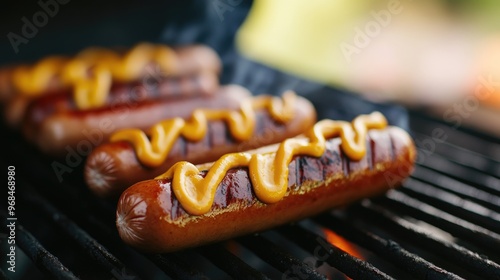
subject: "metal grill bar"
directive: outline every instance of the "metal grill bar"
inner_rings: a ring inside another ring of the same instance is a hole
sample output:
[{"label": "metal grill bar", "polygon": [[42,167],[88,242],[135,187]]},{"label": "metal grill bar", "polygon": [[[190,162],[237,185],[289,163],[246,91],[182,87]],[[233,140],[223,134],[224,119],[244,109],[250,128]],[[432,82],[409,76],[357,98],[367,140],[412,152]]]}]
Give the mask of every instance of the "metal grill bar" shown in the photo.
[{"label": "metal grill bar", "polygon": [[[49,219],[50,219],[61,229],[82,247],[86,253],[96,261],[100,265],[112,274],[115,273],[132,277],[139,278],[136,274],[127,269],[125,265],[93,238],[65,215],[45,200],[34,190],[27,186],[23,186],[26,190],[29,188],[29,192],[24,192],[23,198],[30,203],[43,211]],[[21,181],[17,181],[19,185]]]},{"label": "metal grill bar", "polygon": [[202,279],[209,279],[209,277],[204,274],[197,269],[191,266],[182,260],[180,253],[173,253],[169,254],[163,254],[145,255],[164,272],[168,275],[175,279],[197,280]]},{"label": "metal grill bar", "polygon": [[203,256],[205,256],[208,260],[228,274],[233,277],[237,279],[246,279],[250,280],[257,279],[269,279],[266,275],[256,270],[228,251],[219,244],[198,248]]},{"label": "metal grill bar", "polygon": [[431,205],[438,207],[443,210],[498,233],[500,232],[500,214],[473,202],[459,197],[451,193],[442,190],[425,183],[410,178],[405,181],[404,188],[399,189],[403,192],[411,196],[422,200]]},{"label": "metal grill bar", "polygon": [[399,191],[389,191],[385,197],[372,201],[380,206],[387,207],[399,213],[409,215],[417,219],[422,220],[446,231],[473,244],[475,244],[485,250],[490,250],[497,254],[500,247],[500,235],[480,227],[475,224],[466,221],[427,204],[417,200]]},{"label": "metal grill bar", "polygon": [[0,279],[5,280],[10,280],[10,278],[8,278],[3,269],[0,269]]},{"label": "metal grill bar", "polygon": [[500,179],[465,167],[447,160],[440,156],[433,154],[425,162],[425,167],[437,171],[436,174],[445,174],[448,176],[473,185],[487,192],[499,195],[500,193]]},{"label": "metal grill bar", "polygon": [[55,279],[79,279],[74,274],[59,261],[59,259],[46,250],[31,233],[24,229],[23,225],[17,224],[16,235],[16,240],[20,247],[23,251],[33,262],[41,271],[49,275]]},{"label": "metal grill bar", "polygon": [[[115,211],[113,206],[107,201],[98,199],[93,195],[82,184],[70,183],[66,180],[61,182],[54,176],[55,174],[51,167],[51,162],[47,162],[37,151],[31,149],[22,144],[24,140],[14,137],[10,137],[5,141],[8,141],[8,149],[2,149],[0,152],[3,158],[7,158],[12,160],[9,164],[14,164],[19,177],[24,179],[33,185],[37,186],[37,190],[44,194],[44,196],[58,201],[58,205],[64,205],[64,211],[67,213],[73,213],[77,216],[85,216],[91,214],[98,217],[100,221],[104,221],[107,224],[114,223],[115,217]],[[18,135],[13,132],[7,134],[10,135]],[[71,171],[77,173],[78,170]]]},{"label": "metal grill bar", "polygon": [[[499,178],[500,170],[500,161],[493,159],[481,154],[474,152],[462,147],[452,144],[448,142],[441,142],[435,145],[435,153],[443,156],[447,159],[451,161],[464,166],[489,175]],[[429,137],[425,135],[414,131],[412,132],[416,139],[424,139]]]},{"label": "metal grill bar", "polygon": [[325,239],[318,235],[306,230],[299,226],[286,226],[277,230],[287,238],[291,240],[304,249],[314,254],[318,254],[318,251],[322,249],[326,251],[322,256],[323,261],[343,272],[348,276],[355,279],[394,279],[380,270],[379,270],[369,263],[352,256],[339,248],[329,243]]},{"label": "metal grill bar", "polygon": [[263,260],[287,275],[289,277],[299,277],[299,279],[307,275],[307,279],[326,279],[325,277],[319,274],[305,263],[290,254],[266,239],[261,236],[253,236],[245,236],[237,239],[242,245],[253,252]]},{"label": "metal grill bar", "polygon": [[383,239],[375,234],[364,230],[360,230],[348,223],[333,215],[321,215],[315,219],[318,223],[344,236],[349,240],[366,248],[374,252],[379,256],[387,259],[398,267],[402,267],[413,276],[422,279],[426,279],[430,280],[435,279],[464,279],[456,275],[447,271],[404,249],[396,242],[392,240]]},{"label": "metal grill bar", "polygon": [[417,178],[421,181],[425,182],[439,188],[453,193],[459,196],[475,202],[493,210],[500,213],[500,196],[498,196],[492,192],[490,193],[471,186],[451,178],[443,175],[425,167],[419,166],[419,168],[416,168],[411,177]]},{"label": "metal grill bar", "polygon": [[382,225],[409,238],[411,241],[427,248],[433,252],[453,261],[481,277],[485,277],[489,279],[500,279],[500,265],[490,260],[482,258],[477,254],[461,246],[438,238],[423,231],[416,225],[383,208],[364,201],[363,205],[356,205],[350,210],[358,216],[359,216],[377,221],[377,223]]},{"label": "metal grill bar", "polygon": [[[423,114],[414,114],[414,116],[410,118],[410,126],[412,130],[423,134],[429,136],[433,135],[433,131],[440,130],[441,133],[447,137],[446,141],[460,147],[467,147],[467,149],[495,161],[500,158],[500,152],[499,139],[473,130],[468,130],[464,127],[456,129],[441,121]],[[474,146],[470,144],[474,142]]]}]

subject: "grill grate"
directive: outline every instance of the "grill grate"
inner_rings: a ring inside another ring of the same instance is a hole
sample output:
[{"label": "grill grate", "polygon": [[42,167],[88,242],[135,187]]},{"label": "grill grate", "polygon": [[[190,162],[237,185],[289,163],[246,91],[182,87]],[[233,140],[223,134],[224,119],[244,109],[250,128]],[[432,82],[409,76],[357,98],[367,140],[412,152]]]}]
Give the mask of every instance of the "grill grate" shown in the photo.
[{"label": "grill grate", "polygon": [[[280,232],[306,250],[312,253],[321,260],[326,262],[333,267],[335,267],[350,277],[358,279],[394,279],[392,278],[369,263],[361,260],[351,255],[334,245],[328,243],[325,239],[310,231],[298,226],[290,226],[287,230],[283,230]],[[318,253],[318,249],[322,247],[325,251],[320,256]]]},{"label": "grill grate", "polygon": [[74,274],[59,261],[57,257],[56,257],[46,250],[34,236],[21,225],[18,225],[16,231],[16,241],[21,249],[25,252],[42,271],[54,277],[54,279],[78,279]]},{"label": "grill grate", "polygon": [[[18,265],[26,268],[13,274],[2,267],[2,278],[21,279],[25,277],[32,279],[46,275],[51,278],[66,279],[134,279],[167,276],[174,279],[246,278],[251,279],[322,279],[334,277],[349,277],[359,279],[390,279],[394,278],[443,279],[477,278],[500,279],[500,256],[498,250],[500,243],[500,192],[498,170],[500,163],[491,156],[500,146],[490,139],[458,130],[445,130],[457,140],[436,144],[434,152],[418,164],[415,172],[402,188],[390,191],[384,196],[360,202],[344,209],[339,209],[293,225],[289,225],[258,235],[247,236],[221,243],[170,254],[141,254],[122,244],[114,227],[114,201],[99,200],[92,196],[79,180],[68,179],[60,184],[50,167],[50,161],[31,149],[15,134],[4,143],[12,148],[1,150],[0,162],[5,165],[15,165],[18,173],[16,198],[19,203],[18,223],[17,234],[19,247],[23,252],[18,254]],[[411,120],[416,139],[426,139],[434,127],[447,128],[444,124],[413,114]],[[365,260],[359,259],[327,241],[321,229],[329,229],[344,238],[359,251]],[[475,141],[464,146],[461,135],[465,135]],[[98,267],[95,272],[88,271],[88,267]]]},{"label": "grill grate", "polygon": [[454,274],[446,271],[436,266],[422,258],[416,255],[411,253],[403,248],[395,241],[383,238],[373,233],[358,229],[351,224],[344,221],[334,215],[324,215],[314,219],[319,223],[348,238],[352,241],[376,253],[377,255],[382,256],[391,262],[403,268],[416,277],[422,279],[462,279]]},{"label": "grill grate", "polygon": [[456,236],[485,249],[492,251],[489,253],[495,253],[495,248],[499,248],[500,244],[500,235],[483,228],[477,225],[456,217],[446,212],[417,200],[401,192],[392,191],[388,193],[385,198],[377,200],[382,205],[394,211],[398,211],[398,213],[408,215],[412,217],[423,221],[440,228],[447,232],[451,232]]},{"label": "grill grate", "polygon": [[103,246],[100,244],[85,231],[78,226],[78,225],[55,208],[55,207],[48,203],[39,195],[34,190],[26,189],[30,193],[23,198],[27,200],[26,202],[40,210],[57,226],[66,234],[71,238],[93,259],[105,270],[110,271],[117,271],[124,272],[131,276],[137,276],[128,270],[127,272],[125,265],[120,261]]},{"label": "grill grate", "polygon": [[226,250],[219,244],[211,245],[200,248],[201,254],[209,260],[215,265],[219,268],[227,273],[230,277],[238,278],[242,275],[244,275],[246,279],[269,279],[265,274],[253,268],[249,265],[237,257]]},{"label": "grill grate", "polygon": [[450,260],[463,267],[465,267],[478,275],[491,279],[497,279],[500,275],[500,266],[497,264],[453,242],[451,242],[430,234],[422,228],[406,219],[403,219],[396,214],[382,207],[377,206],[366,203],[363,205],[352,209],[355,214],[367,218],[372,219],[395,233],[403,236],[407,236],[415,244],[444,257],[445,259]]}]

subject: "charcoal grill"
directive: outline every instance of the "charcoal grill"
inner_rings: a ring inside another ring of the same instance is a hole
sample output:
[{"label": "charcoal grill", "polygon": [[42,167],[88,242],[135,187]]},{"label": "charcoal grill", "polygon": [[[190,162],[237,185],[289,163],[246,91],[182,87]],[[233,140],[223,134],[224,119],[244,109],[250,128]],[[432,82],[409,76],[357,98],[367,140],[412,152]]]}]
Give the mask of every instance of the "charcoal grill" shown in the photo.
[{"label": "charcoal grill", "polygon": [[[500,140],[468,128],[453,129],[448,124],[418,111],[409,112],[395,105],[375,105],[345,91],[326,87],[288,75],[238,56],[230,42],[236,28],[248,9],[250,1],[244,1],[226,16],[222,25],[208,2],[192,0],[184,6],[191,12],[177,13],[171,10],[172,21],[164,31],[161,41],[168,43],[202,42],[214,47],[222,56],[225,70],[221,78],[222,83],[238,83],[257,93],[279,94],[290,87],[314,102],[320,118],[352,119],[356,114],[381,110],[392,123],[409,130],[417,141],[420,156],[414,173],[401,187],[379,197],[360,201],[348,207],[339,209],[289,225],[219,243],[169,254],[143,254],[123,244],[114,225],[115,201],[98,199],[89,192],[82,180],[82,162],[77,162],[60,182],[51,167],[52,159],[44,157],[17,133],[1,126],[3,135],[0,162],[6,176],[8,165],[16,167],[16,204],[17,230],[16,273],[10,273],[4,260],[7,250],[6,227],[2,226],[0,278],[13,279],[318,279],[500,279],[500,161]],[[437,129],[448,138],[443,142],[431,138]],[[6,221],[6,198],[0,201],[2,221]],[[206,5],[205,12],[199,6]]]}]

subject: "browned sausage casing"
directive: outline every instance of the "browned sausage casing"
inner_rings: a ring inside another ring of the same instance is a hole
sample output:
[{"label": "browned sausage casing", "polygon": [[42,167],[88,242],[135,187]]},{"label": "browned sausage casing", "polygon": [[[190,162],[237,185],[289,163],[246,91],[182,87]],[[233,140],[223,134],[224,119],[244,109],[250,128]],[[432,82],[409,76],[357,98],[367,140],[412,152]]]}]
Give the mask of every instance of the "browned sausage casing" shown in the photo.
[{"label": "browned sausage casing", "polygon": [[193,143],[183,138],[179,138],[165,161],[159,167],[149,168],[141,164],[136,156],[135,150],[130,143],[123,141],[101,145],[94,150],[87,160],[85,170],[85,179],[87,184],[93,192],[100,196],[109,196],[118,195],[129,186],[137,182],[158,176],[179,160],[185,160],[197,164],[213,161],[226,153],[239,152],[279,142],[302,133],[313,125],[316,120],[315,109],[309,101],[298,96],[295,103],[293,119],[285,123],[276,122],[264,108],[256,112],[257,122],[252,138],[247,141],[239,142],[231,139],[227,124],[223,121],[209,121],[208,133],[201,141]]},{"label": "browned sausage casing", "polygon": [[300,156],[295,157],[289,165],[289,184],[287,193],[283,199],[274,204],[264,204],[255,197],[247,168],[237,168],[229,170],[217,190],[214,203],[210,212],[200,216],[194,216],[185,212],[172,192],[170,179],[150,180],[140,182],[127,189],[119,199],[117,211],[117,228],[122,239],[130,245],[144,251],[155,252],[168,252],[228,239],[237,236],[260,231],[317,214],[333,207],[344,205],[362,198],[381,194],[390,188],[398,186],[412,170],[415,157],[414,143],[406,132],[396,127],[390,127],[383,130],[369,130],[367,153],[361,161],[352,161],[344,155],[340,148],[340,138],[334,138],[327,141],[326,152],[319,158]]},{"label": "browned sausage casing", "polygon": [[[174,77],[160,77],[122,84],[113,84],[105,104],[101,107],[117,106],[121,104],[126,104],[163,99],[181,98],[214,95],[219,86],[218,78],[216,74],[212,72],[201,72],[189,75]],[[63,91],[59,92],[55,92],[41,96],[35,99],[25,96],[18,96],[14,97],[9,101],[4,113],[6,121],[12,127],[18,127],[23,120],[23,118],[29,122],[31,118],[35,117],[40,119],[57,111],[73,111],[80,110],[75,104],[72,92],[68,91]]]},{"label": "browned sausage casing", "polygon": [[[106,105],[155,99],[171,96],[187,95],[192,96],[214,93],[219,86],[218,77],[222,66],[217,53],[207,46],[199,45],[190,45],[173,48],[176,54],[172,67],[174,70],[170,73],[161,71],[152,63],[144,69],[141,79],[128,83],[113,83]],[[47,95],[57,94],[56,99],[47,98],[46,102],[59,102],[66,99],[64,107],[59,103],[60,109],[67,107],[75,110],[71,89],[61,83],[60,78],[56,76],[53,83],[46,91],[35,97],[16,93],[11,78],[14,67],[0,69],[0,102],[6,102],[3,114],[8,125],[14,128],[19,127],[26,113],[27,108],[31,101]]]},{"label": "browned sausage casing", "polygon": [[23,130],[26,138],[33,142],[46,154],[57,157],[65,155],[71,149],[76,149],[84,141],[91,141],[94,147],[101,144],[116,130],[133,127],[141,129],[145,129],[164,119],[176,117],[186,118],[191,115],[192,111],[200,107],[215,108],[238,108],[241,98],[247,98],[252,94],[240,86],[232,85],[221,87],[214,96],[186,97],[133,103],[82,111],[70,111],[64,110],[50,114],[43,109],[38,110],[34,107],[30,111],[30,119],[26,122]]},{"label": "browned sausage casing", "polygon": [[8,100],[12,97],[14,91],[12,81],[12,76],[13,68],[16,66],[10,65],[8,66],[3,66],[0,70],[0,103],[2,103]]},{"label": "browned sausage casing", "polygon": [[[201,45],[185,45],[172,48],[176,55],[175,60],[172,61],[173,65],[173,73],[161,73],[163,74],[177,76],[189,75],[201,72],[211,72],[217,74],[221,72],[222,65],[219,56],[214,50],[207,46]],[[12,65],[0,67],[0,102],[10,99],[14,95],[16,90],[12,80],[12,73],[18,65]],[[46,92],[56,92],[65,88],[60,78],[56,75],[53,82],[52,82]],[[145,70],[143,74],[147,76],[151,75],[151,71]]]},{"label": "browned sausage casing", "polygon": [[219,55],[211,48],[207,46],[201,45],[188,45],[184,46],[179,46],[173,48],[177,56],[175,67],[174,65],[175,72],[171,74],[177,76],[183,75],[187,75],[200,72],[210,72],[220,74],[222,68],[222,64]]}]

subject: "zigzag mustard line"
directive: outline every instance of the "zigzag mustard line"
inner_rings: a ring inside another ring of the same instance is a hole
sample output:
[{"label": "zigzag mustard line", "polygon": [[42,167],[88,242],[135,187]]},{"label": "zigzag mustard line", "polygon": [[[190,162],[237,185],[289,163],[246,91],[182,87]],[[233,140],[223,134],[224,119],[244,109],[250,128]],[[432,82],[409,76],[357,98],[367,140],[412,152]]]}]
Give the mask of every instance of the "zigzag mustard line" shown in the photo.
[{"label": "zigzag mustard line", "polygon": [[215,162],[204,178],[200,176],[200,170],[194,165],[185,161],[177,163],[166,172],[155,179],[171,178],[173,192],[185,210],[192,215],[201,215],[207,213],[212,207],[217,188],[230,168],[248,166],[251,181],[255,192],[258,199],[265,203],[275,203],[282,199],[286,194],[288,187],[288,177],[289,171],[288,167],[293,157],[299,155],[319,157],[325,152],[326,139],[340,136],[342,140],[341,148],[352,160],[358,160],[364,157],[366,152],[366,135],[368,129],[381,129],[387,127],[387,122],[384,116],[377,112],[371,114],[358,116],[352,123],[341,121],[324,120],[319,122],[306,134],[307,138],[290,138],[281,143],[276,152],[263,154],[235,153],[225,155]]},{"label": "zigzag mustard line", "polygon": [[[73,88],[73,94],[77,107],[81,109],[87,109],[101,106],[105,103],[111,87],[113,78],[120,81],[129,81],[138,79],[146,66],[151,62],[155,62],[161,70],[168,73],[172,71],[175,54],[173,50],[165,46],[144,43],[136,46],[124,55],[120,56],[115,52],[105,49],[88,49],[83,51],[71,60],[59,57],[50,57],[39,62],[31,67],[21,66],[14,71],[13,78],[14,84],[21,94],[30,95],[37,95],[44,92],[55,77],[60,76],[63,84]],[[91,68],[93,72],[89,75]]]},{"label": "zigzag mustard line", "polygon": [[256,117],[255,111],[261,109],[266,109],[276,121],[285,122],[291,119],[293,115],[296,97],[295,93],[288,92],[284,94],[282,99],[269,96],[259,96],[242,102],[239,110],[217,109],[196,109],[189,120],[185,120],[181,118],[175,118],[163,121],[153,126],[150,131],[151,142],[145,132],[139,129],[127,129],[116,132],[110,138],[111,142],[124,141],[130,142],[134,147],[137,157],[142,164],[151,167],[155,167],[161,165],[166,159],[176,141],[179,137],[183,137],[192,142],[196,142],[202,140],[205,136],[207,132],[209,120],[222,120],[227,123],[229,131],[236,141],[245,141],[251,138],[255,129]]},{"label": "zigzag mustard line", "polygon": [[110,91],[113,79],[120,81],[129,81],[138,79],[145,68],[149,63],[154,62],[158,65],[161,70],[168,73],[172,71],[173,66],[172,62],[175,57],[173,50],[165,46],[157,45],[153,45],[144,43],[138,45],[132,49],[122,57],[115,55],[110,55],[105,52],[97,53],[92,58],[92,54],[88,55],[92,59],[75,58],[83,62],[87,69],[94,67],[95,70],[92,76],[84,75],[76,75],[72,82],[74,86],[74,97],[78,108],[83,109],[98,107],[105,103]]},{"label": "zigzag mustard line", "polygon": [[56,56],[51,56],[41,60],[33,66],[19,66],[14,69],[12,76],[12,80],[13,84],[20,93],[29,96],[34,96],[42,92],[48,88],[51,82],[61,71],[68,60],[67,58]]}]

